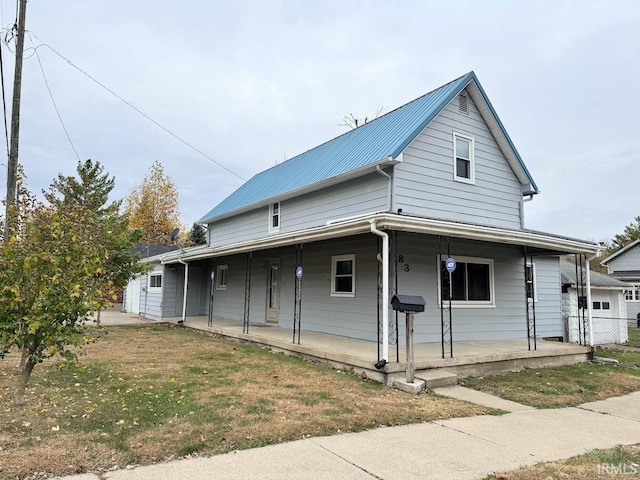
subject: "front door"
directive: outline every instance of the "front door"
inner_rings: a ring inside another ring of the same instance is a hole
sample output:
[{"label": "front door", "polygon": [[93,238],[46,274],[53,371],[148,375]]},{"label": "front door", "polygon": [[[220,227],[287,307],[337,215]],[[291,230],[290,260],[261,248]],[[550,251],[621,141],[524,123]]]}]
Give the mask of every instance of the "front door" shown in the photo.
[{"label": "front door", "polygon": [[280,259],[270,259],[268,263],[267,290],[267,297],[266,322],[277,323],[279,319],[279,309],[280,287]]}]

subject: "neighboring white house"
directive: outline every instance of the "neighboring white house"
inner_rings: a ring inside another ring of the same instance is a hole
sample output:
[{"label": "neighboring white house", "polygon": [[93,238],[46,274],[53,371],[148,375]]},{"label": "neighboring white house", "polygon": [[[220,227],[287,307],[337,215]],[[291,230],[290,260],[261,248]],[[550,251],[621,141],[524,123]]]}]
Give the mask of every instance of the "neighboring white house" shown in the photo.
[{"label": "neighboring white house", "polygon": [[[561,260],[562,306],[565,328],[565,340],[571,342],[579,344],[583,333],[589,336],[589,323],[593,324],[593,341],[594,345],[614,343],[624,343],[628,340],[625,292],[630,286],[614,278],[597,272],[590,272],[590,298],[586,298],[587,294],[586,288],[581,288],[580,276],[586,275],[573,263]],[[589,322],[589,316],[587,301],[591,301],[591,322]],[[587,308],[580,311],[579,306],[582,302]]]},{"label": "neighboring white house", "polygon": [[[254,176],[200,219],[208,225],[208,245],[155,257],[157,274],[163,278],[151,318],[208,316],[211,322],[224,318],[248,325],[269,325],[378,342],[378,359],[390,362],[389,345],[402,345],[404,333],[389,305],[392,294],[421,295],[426,301],[426,310],[415,318],[414,342],[451,344],[460,341],[529,339],[533,350],[538,339],[563,337],[559,256],[573,253],[583,260],[599,250],[595,243],[525,229],[523,201],[539,193],[536,185],[473,71],[376,119]],[[447,258],[455,259],[456,267],[451,274],[445,266]],[[535,297],[535,310],[527,299]]]},{"label": "neighboring white house", "polygon": [[640,327],[640,238],[628,244],[624,247],[602,261],[602,264],[607,266],[609,275],[615,278],[630,284],[630,286],[625,293],[627,317],[629,326],[636,327]]}]

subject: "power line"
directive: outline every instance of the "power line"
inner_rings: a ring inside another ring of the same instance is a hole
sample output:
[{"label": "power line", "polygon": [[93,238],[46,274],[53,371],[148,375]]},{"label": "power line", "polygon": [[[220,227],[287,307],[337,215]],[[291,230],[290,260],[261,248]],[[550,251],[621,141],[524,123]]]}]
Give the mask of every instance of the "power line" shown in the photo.
[{"label": "power line", "polygon": [[[38,53],[37,48],[34,51],[44,79],[45,84],[47,89],[54,108],[59,120],[63,130],[78,160],[81,161],[78,153],[71,139],[57,106],[48,82],[41,60]],[[30,40],[33,41],[31,35],[29,32]]]},{"label": "power line", "polygon": [[3,50],[4,52],[3,42],[0,42],[0,77],[2,92],[3,113],[5,137],[7,150],[7,158],[9,155],[9,134],[7,118],[6,94],[5,83],[4,65]]},{"label": "power line", "polygon": [[64,56],[52,47],[44,42],[34,34],[30,34],[42,43],[33,49],[36,50],[41,47],[46,47],[74,68],[115,97],[149,121],[151,122],[176,139],[202,156],[243,181],[247,180],[238,174],[189,143],[185,140],[162,125],[106,86],[88,73],[76,65],[68,58]]}]

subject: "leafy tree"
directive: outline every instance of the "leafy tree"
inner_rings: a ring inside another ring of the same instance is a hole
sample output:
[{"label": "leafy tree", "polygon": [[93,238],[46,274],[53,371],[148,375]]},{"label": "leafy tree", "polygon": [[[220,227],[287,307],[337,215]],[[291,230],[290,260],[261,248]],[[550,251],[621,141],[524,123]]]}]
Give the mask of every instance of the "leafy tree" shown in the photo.
[{"label": "leafy tree", "polygon": [[75,201],[62,201],[46,206],[36,201],[31,193],[20,188],[17,214],[20,221],[0,250],[0,351],[6,352],[14,348],[21,350],[20,378],[15,399],[16,404],[24,404],[24,393],[34,367],[48,358],[58,355],[69,361],[76,359],[75,347],[89,341],[84,325],[91,312],[101,306],[105,300],[102,290],[106,278],[115,283],[141,268],[137,261],[128,258],[123,260],[121,255],[136,243],[136,234],[129,233],[126,218],[114,212],[104,215]]},{"label": "leafy tree", "polygon": [[141,242],[150,244],[167,245],[171,244],[170,233],[172,229],[179,225],[178,194],[175,185],[169,176],[165,174],[161,162],[155,161],[149,170],[149,174],[143,179],[140,185],[133,189],[129,196],[125,200],[125,213],[129,218],[131,228],[140,228],[143,233]]},{"label": "leafy tree", "polygon": [[59,208],[65,205],[74,205],[91,211],[103,220],[105,229],[112,234],[108,237],[99,239],[105,248],[106,266],[100,276],[104,280],[101,288],[102,299],[97,308],[97,323],[100,324],[100,314],[102,309],[111,303],[116,295],[116,290],[124,287],[132,276],[140,271],[140,266],[137,261],[139,257],[131,253],[129,244],[138,242],[143,234],[140,230],[130,230],[128,217],[119,214],[119,209],[122,201],[115,201],[107,204],[109,195],[115,186],[115,177],[109,177],[100,163],[89,160],[77,164],[77,177],[59,175],[52,183],[48,192],[43,192],[46,199],[53,205]]},{"label": "leafy tree", "polygon": [[630,240],[632,241],[636,240],[640,238],[640,216],[636,216],[634,220],[630,224],[625,227],[624,233],[615,235],[612,241],[611,245],[609,249],[609,254],[614,253],[624,247]]},{"label": "leafy tree", "polygon": [[193,245],[203,245],[207,244],[207,229],[202,224],[198,223],[194,223],[191,230],[189,234],[189,243]]}]

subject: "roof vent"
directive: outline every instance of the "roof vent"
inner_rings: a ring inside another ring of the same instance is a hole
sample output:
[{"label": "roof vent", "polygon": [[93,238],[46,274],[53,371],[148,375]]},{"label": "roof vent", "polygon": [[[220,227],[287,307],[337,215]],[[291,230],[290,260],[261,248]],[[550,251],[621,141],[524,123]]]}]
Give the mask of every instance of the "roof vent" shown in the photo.
[{"label": "roof vent", "polygon": [[465,114],[469,114],[468,104],[468,100],[467,95],[463,94],[459,94],[459,112]]}]

